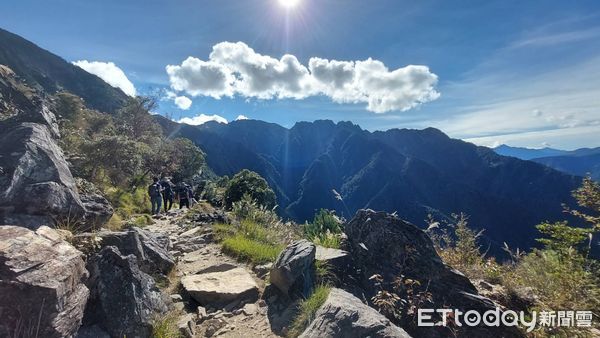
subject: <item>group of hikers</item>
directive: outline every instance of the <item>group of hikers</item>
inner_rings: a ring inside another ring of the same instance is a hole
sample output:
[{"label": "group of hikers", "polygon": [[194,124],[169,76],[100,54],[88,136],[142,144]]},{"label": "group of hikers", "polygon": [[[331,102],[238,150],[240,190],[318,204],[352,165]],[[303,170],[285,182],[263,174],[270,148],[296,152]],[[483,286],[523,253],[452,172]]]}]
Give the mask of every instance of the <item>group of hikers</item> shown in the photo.
[{"label": "group of hikers", "polygon": [[181,210],[184,206],[189,209],[196,201],[191,186],[182,182],[176,186],[166,176],[161,179],[154,177],[153,182],[148,188],[148,194],[150,198],[152,206],[152,215],[160,214],[161,208],[164,204],[164,212],[170,211],[176,198],[179,202],[179,207]]}]

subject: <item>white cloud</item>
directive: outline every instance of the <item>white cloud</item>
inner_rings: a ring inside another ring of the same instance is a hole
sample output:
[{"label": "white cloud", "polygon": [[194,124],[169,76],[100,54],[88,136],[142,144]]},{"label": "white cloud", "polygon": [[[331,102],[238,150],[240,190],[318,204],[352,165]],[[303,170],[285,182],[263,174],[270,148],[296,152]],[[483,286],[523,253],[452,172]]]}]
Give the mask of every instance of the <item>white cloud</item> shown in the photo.
[{"label": "white cloud", "polygon": [[243,120],[248,120],[249,118],[247,116],[243,115],[238,115],[236,119],[235,119],[236,121]]},{"label": "white cloud", "polygon": [[133,97],[136,96],[136,90],[132,82],[130,81],[122,70],[112,62],[104,62],[95,61],[79,60],[72,63],[86,71],[99,77],[107,83],[115,88],[119,88],[126,94]]},{"label": "white cloud", "polygon": [[174,100],[175,104],[181,109],[183,110],[187,110],[191,107],[192,103],[192,100],[185,96],[177,96]]},{"label": "white cloud", "polygon": [[164,100],[172,100],[179,109],[184,110],[188,110],[191,106],[193,102],[192,101],[192,100],[185,96],[178,96],[175,92],[167,90],[163,99]]},{"label": "white cloud", "polygon": [[192,117],[187,117],[183,118],[178,121],[179,123],[183,123],[191,125],[200,125],[210,121],[215,121],[219,123],[223,123],[226,124],[229,122],[224,117],[217,115],[209,115],[202,114]]},{"label": "white cloud", "polygon": [[211,96],[218,99],[224,96],[233,96],[233,91],[230,84],[235,80],[229,70],[222,65],[215,62],[205,62],[196,58],[189,57],[179,65],[168,65],[166,69],[170,82],[172,88],[179,91],[185,91],[193,96],[203,95],[207,96]]},{"label": "white cloud", "polygon": [[217,99],[237,95],[248,98],[267,99],[302,99],[312,96],[324,95],[339,103],[366,103],[368,110],[378,113],[393,111],[404,111],[438,98],[440,94],[435,89],[438,78],[425,66],[411,65],[390,71],[381,61],[370,59],[362,61],[342,61],[311,58],[306,67],[293,55],[286,54],[279,59],[257,53],[243,42],[222,42],[215,45],[207,62],[190,56],[179,65],[168,65],[166,69],[172,89],[185,92],[193,96],[210,96]]}]

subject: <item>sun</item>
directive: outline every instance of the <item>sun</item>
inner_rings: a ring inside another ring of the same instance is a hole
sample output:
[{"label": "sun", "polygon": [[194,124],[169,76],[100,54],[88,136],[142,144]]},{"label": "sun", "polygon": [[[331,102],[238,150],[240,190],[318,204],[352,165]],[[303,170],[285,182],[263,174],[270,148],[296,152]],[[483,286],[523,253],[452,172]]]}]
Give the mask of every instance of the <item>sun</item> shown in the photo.
[{"label": "sun", "polygon": [[296,7],[300,2],[300,0],[278,0],[279,4],[288,9],[290,9]]}]

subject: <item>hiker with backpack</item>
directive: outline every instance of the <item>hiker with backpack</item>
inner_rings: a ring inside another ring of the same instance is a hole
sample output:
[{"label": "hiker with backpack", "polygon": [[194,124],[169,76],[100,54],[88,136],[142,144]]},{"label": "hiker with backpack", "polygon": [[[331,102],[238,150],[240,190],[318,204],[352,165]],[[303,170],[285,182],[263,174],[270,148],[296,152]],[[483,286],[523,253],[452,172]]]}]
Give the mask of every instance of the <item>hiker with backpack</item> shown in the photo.
[{"label": "hiker with backpack", "polygon": [[150,198],[152,206],[152,215],[156,215],[160,213],[161,206],[162,200],[162,193],[163,189],[157,177],[153,177],[153,182],[148,188],[148,194]]},{"label": "hiker with backpack", "polygon": [[190,206],[191,192],[191,189],[188,184],[182,183],[179,188],[178,191],[179,205],[181,210],[185,205],[189,210]]},{"label": "hiker with backpack", "polygon": [[175,194],[173,190],[172,184],[169,179],[170,178],[164,177],[161,181],[160,183],[162,187],[163,191],[163,203],[165,212],[169,211],[171,208],[174,200]]}]

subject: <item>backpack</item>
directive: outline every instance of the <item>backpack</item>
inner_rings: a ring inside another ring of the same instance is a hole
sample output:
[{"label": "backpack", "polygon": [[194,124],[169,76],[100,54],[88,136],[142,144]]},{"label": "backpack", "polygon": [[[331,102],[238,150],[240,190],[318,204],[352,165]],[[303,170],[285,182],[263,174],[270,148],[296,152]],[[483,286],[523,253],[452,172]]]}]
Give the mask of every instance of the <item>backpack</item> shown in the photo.
[{"label": "backpack", "polygon": [[162,183],[161,181],[161,185],[163,189],[163,193],[168,197],[172,197],[174,193],[172,188],[170,184],[167,182],[163,181]]},{"label": "backpack", "polygon": [[179,199],[189,199],[189,191],[187,187],[185,186],[181,186],[179,190]]},{"label": "backpack", "polygon": [[161,188],[160,184],[156,183],[154,183],[149,186],[148,190],[151,197],[157,197],[161,196]]}]

